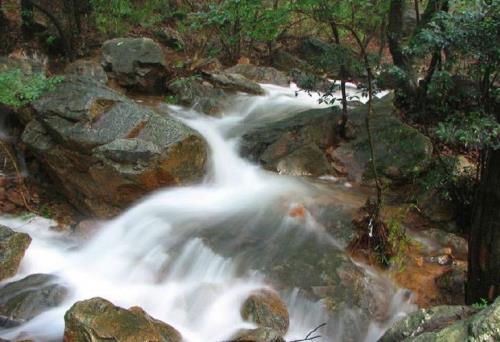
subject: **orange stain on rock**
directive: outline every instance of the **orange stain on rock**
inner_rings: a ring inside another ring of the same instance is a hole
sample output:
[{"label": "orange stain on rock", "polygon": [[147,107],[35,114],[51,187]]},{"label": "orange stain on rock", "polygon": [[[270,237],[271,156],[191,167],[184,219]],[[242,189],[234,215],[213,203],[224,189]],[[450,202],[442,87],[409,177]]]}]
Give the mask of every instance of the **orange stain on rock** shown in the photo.
[{"label": "orange stain on rock", "polygon": [[289,215],[290,216],[296,218],[304,218],[306,213],[306,210],[304,206],[302,205],[297,205],[290,210]]}]

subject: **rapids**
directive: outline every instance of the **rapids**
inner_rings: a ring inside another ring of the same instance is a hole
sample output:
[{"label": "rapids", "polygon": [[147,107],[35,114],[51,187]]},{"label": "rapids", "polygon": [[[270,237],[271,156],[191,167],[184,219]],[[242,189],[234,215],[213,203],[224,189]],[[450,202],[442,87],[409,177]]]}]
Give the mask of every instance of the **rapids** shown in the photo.
[{"label": "rapids", "polygon": [[[316,94],[296,93],[296,89],[264,85],[267,96],[238,95],[221,118],[208,117],[181,107],[169,106],[168,111],[200,133],[208,143],[211,153],[206,179],[202,183],[185,187],[162,189],[142,199],[118,217],[108,222],[102,222],[99,232],[88,242],[77,241],[66,234],[49,229],[54,222],[41,218],[33,218],[27,221],[11,217],[0,217],[0,223],[30,234],[33,239],[14,281],[32,273],[53,273],[70,288],[70,296],[60,307],[46,312],[21,326],[1,333],[3,338],[32,337],[44,341],[60,341],[64,330],[64,313],[75,301],[100,296],[122,307],[140,306],[152,316],[171,325],[180,331],[186,341],[225,341],[238,329],[254,327],[241,319],[239,312],[241,304],[252,290],[268,286],[265,273],[258,270],[259,259],[276,250],[286,253],[291,238],[282,238],[294,231],[293,240],[312,235],[338,249],[344,246],[333,238],[309,214],[303,223],[288,215],[290,208],[311,198],[319,186],[309,180],[278,175],[263,170],[238,155],[238,137],[247,129],[306,109],[323,107]],[[291,284],[290,288],[278,290],[287,303],[290,314],[290,327],[286,340],[303,338],[310,330],[324,322],[329,323],[321,332],[323,341],[343,341],[344,321],[358,322],[357,311],[345,311],[350,317],[339,317],[332,321],[322,303],[309,300]],[[369,327],[360,327],[359,341],[375,341],[390,324],[414,308],[404,290],[399,290],[391,283],[366,266],[360,265],[373,282],[389,291],[382,296],[388,296],[387,317],[382,323],[373,319]],[[246,252],[243,241],[257,238],[259,248]],[[217,250],[205,242],[214,234],[225,238],[215,243]]]}]

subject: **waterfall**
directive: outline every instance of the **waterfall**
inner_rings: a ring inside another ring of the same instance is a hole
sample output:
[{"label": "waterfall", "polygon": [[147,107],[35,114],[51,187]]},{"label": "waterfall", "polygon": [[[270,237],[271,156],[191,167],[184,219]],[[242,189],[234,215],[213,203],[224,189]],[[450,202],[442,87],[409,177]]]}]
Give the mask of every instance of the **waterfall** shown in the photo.
[{"label": "waterfall", "polygon": [[[23,325],[6,332],[4,338],[13,338],[24,332],[43,341],[60,340],[64,329],[64,313],[76,301],[98,296],[105,298],[121,307],[140,306],[152,316],[171,325],[180,331],[186,341],[225,341],[240,329],[254,327],[240,318],[240,307],[250,292],[268,286],[265,272],[259,269],[259,256],[255,249],[269,253],[286,251],[290,246],[277,247],[283,237],[293,231],[293,237],[288,242],[314,235],[324,243],[338,249],[340,245],[311,219],[299,223],[288,215],[290,208],[312,196],[315,190],[307,180],[279,175],[265,171],[238,155],[238,139],[244,130],[306,109],[323,107],[315,94],[296,93],[296,89],[264,85],[267,96],[238,95],[220,118],[206,116],[185,108],[170,106],[168,111],[201,134],[210,146],[210,158],[206,179],[199,184],[159,190],[140,200],[132,207],[113,220],[102,223],[98,233],[83,245],[49,229],[50,221],[38,218],[26,223],[7,217],[0,218],[0,222],[30,234],[33,239],[15,279],[34,273],[52,273],[60,277],[70,290],[70,296],[60,307],[46,312]],[[287,339],[303,338],[312,328],[330,319],[322,303],[309,300],[296,288],[280,291],[289,306],[291,324]],[[390,294],[389,320],[413,309],[401,292],[395,289]],[[373,323],[364,337],[367,341],[376,340],[384,330],[383,324]],[[343,340],[339,329],[323,330],[324,341]],[[265,236],[250,253],[240,247],[257,236]],[[222,234],[224,239],[216,241],[217,234]],[[355,321],[358,313],[352,312]]]}]

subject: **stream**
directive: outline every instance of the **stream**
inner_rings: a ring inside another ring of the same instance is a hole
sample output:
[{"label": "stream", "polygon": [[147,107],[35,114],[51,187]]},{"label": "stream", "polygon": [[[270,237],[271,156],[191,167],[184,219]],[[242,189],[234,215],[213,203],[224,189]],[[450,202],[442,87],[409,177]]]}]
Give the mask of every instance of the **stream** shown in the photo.
[{"label": "stream", "polygon": [[[294,265],[294,258],[312,249],[321,253],[332,250],[345,257],[345,243],[328,233],[309,208],[318,196],[328,196],[331,192],[338,201],[344,191],[351,194],[357,189],[349,189],[350,185],[322,180],[286,176],[268,172],[241,157],[238,152],[239,137],[250,127],[257,127],[274,120],[312,108],[323,108],[315,94],[296,93],[296,89],[262,84],[267,96],[238,95],[220,118],[206,116],[182,107],[161,105],[168,112],[199,132],[207,141],[211,153],[206,177],[202,183],[184,187],[162,189],[147,196],[113,220],[101,223],[97,234],[85,242],[49,228],[55,223],[42,217],[28,220],[4,216],[0,217],[0,223],[30,234],[33,239],[17,275],[10,282],[34,273],[49,273],[57,275],[70,290],[70,295],[61,306],[40,315],[23,325],[1,333],[3,338],[29,337],[44,341],[60,341],[64,330],[64,314],[76,301],[100,296],[122,307],[140,306],[152,316],[175,327],[186,341],[226,341],[239,329],[256,327],[240,318],[240,307],[251,291],[268,287],[275,287],[287,304],[290,315],[290,326],[286,340],[300,339],[321,323],[328,324],[318,332],[324,337],[316,341],[376,341],[393,322],[416,309],[407,291],[396,287],[392,282],[365,265],[355,263],[383,305],[381,317],[368,317],[369,325],[357,309],[345,308],[342,316],[329,314],[324,302],[308,294],[298,284],[275,281],[272,271],[277,263]],[[303,205],[307,208],[301,218],[290,214],[294,208]]]}]

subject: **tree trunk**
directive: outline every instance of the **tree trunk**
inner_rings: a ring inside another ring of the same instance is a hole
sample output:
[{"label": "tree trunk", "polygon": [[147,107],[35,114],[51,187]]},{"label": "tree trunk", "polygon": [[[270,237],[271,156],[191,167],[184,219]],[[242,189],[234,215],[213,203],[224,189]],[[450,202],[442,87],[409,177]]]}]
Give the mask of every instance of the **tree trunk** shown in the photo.
[{"label": "tree trunk", "polygon": [[469,238],[468,279],[466,289],[466,303],[472,304],[482,299],[486,299],[490,302],[500,295],[500,150],[490,151],[485,171],[482,177],[481,183],[475,207],[472,226],[470,231]]},{"label": "tree trunk", "polygon": [[3,11],[2,2],[2,0],[0,0],[0,29],[5,27],[7,20],[5,15]]},{"label": "tree trunk", "polygon": [[389,12],[389,18],[387,30],[387,38],[389,49],[395,65],[406,73],[406,78],[405,83],[402,88],[405,94],[410,96],[412,98],[416,96],[417,82],[417,78],[413,69],[412,62],[409,57],[403,53],[403,41],[404,37],[403,24],[403,19],[405,7],[405,0],[391,0]]},{"label": "tree trunk", "polygon": [[29,0],[21,0],[21,15],[22,23],[21,25],[23,33],[25,39],[32,39],[34,35],[34,14],[33,12],[34,8],[33,3]]},{"label": "tree trunk", "polygon": [[[343,63],[340,67],[341,89],[342,98],[341,103],[342,101],[342,115],[341,120],[338,126],[338,130],[341,137],[346,138],[346,126],[348,118],[347,117],[347,101],[346,84],[347,72],[346,67]],[[335,42],[340,48],[341,44],[340,37],[339,33],[338,28],[335,22],[330,23]]]}]

